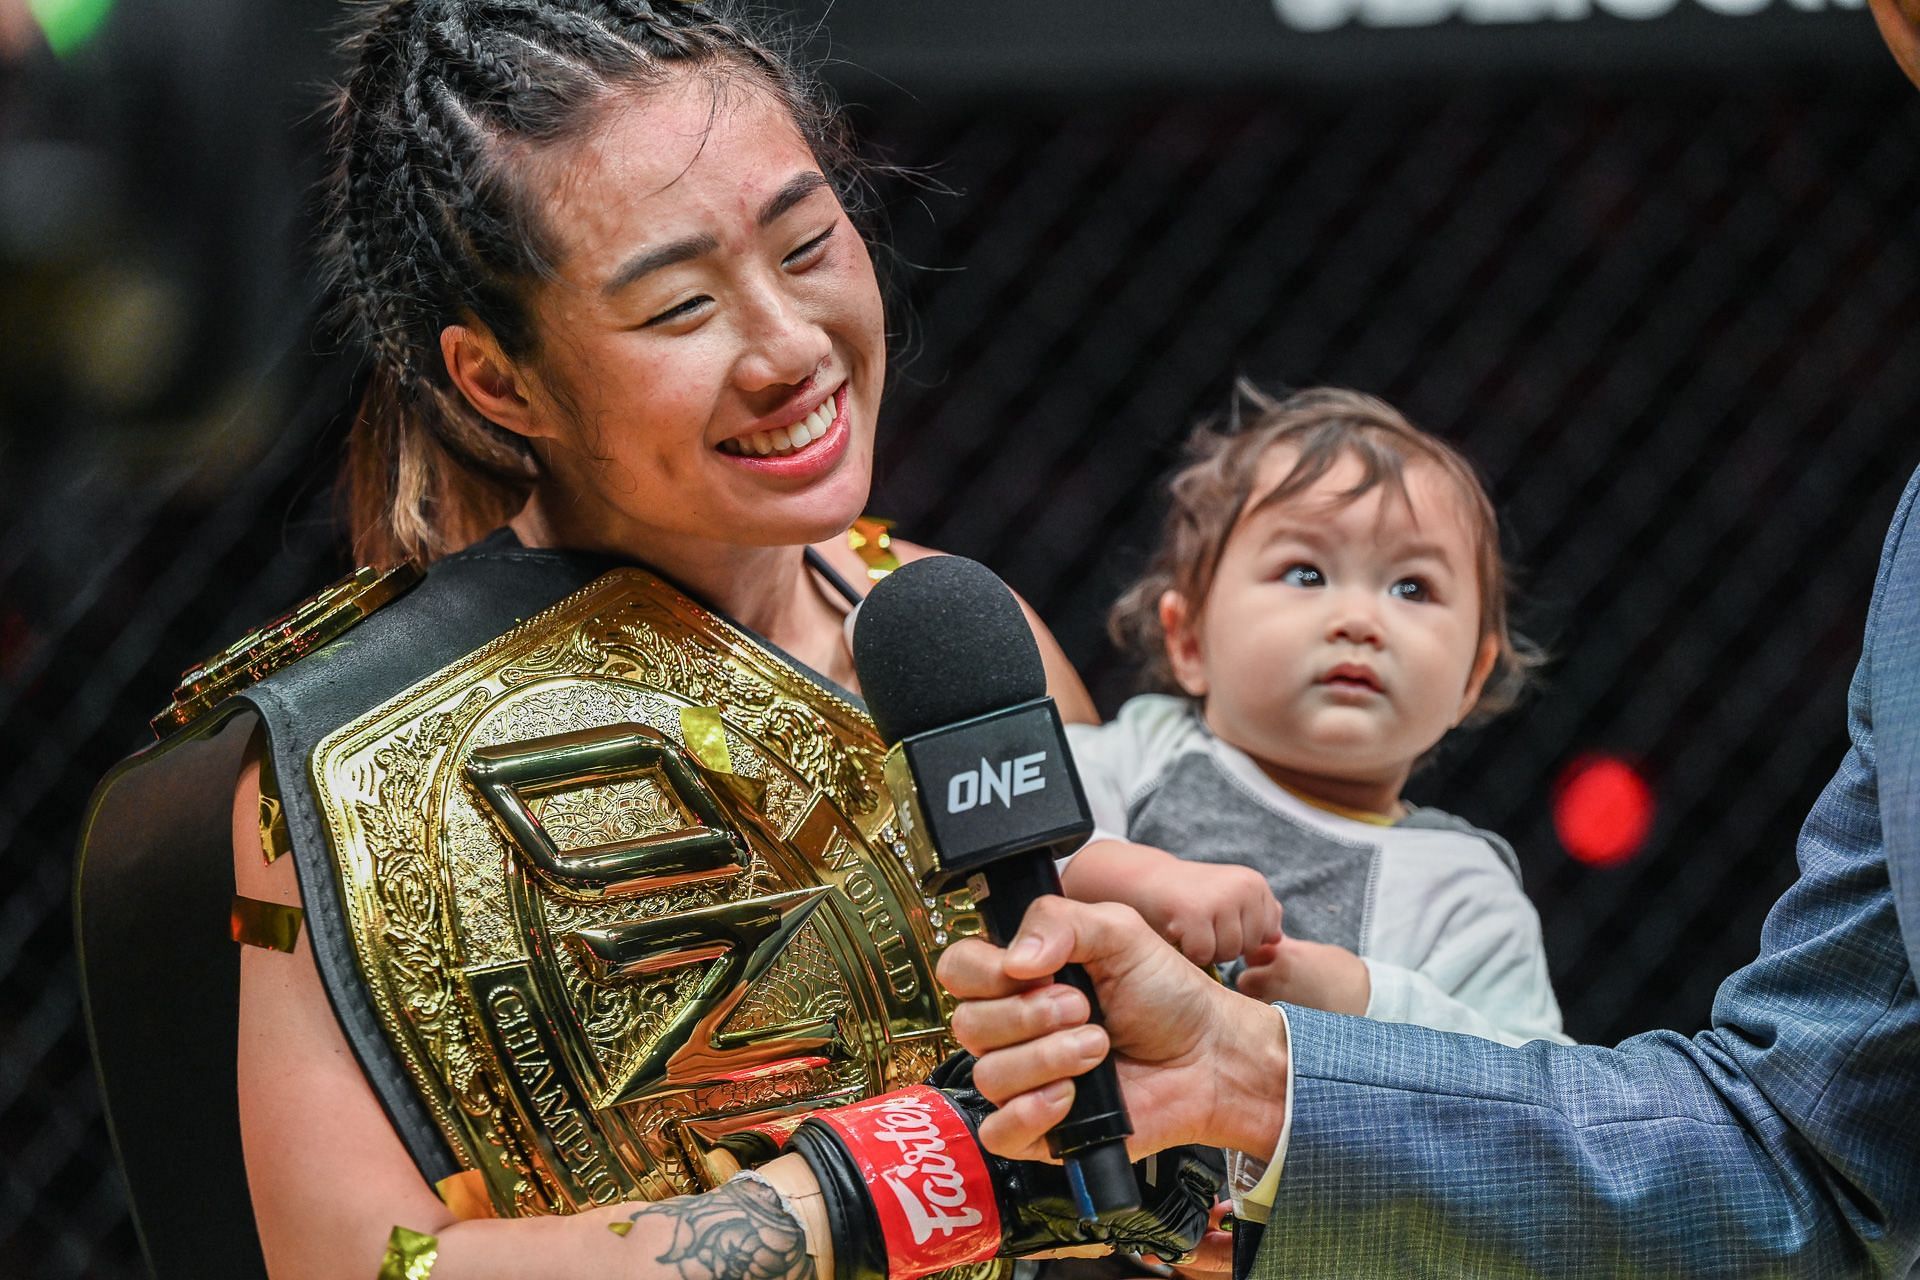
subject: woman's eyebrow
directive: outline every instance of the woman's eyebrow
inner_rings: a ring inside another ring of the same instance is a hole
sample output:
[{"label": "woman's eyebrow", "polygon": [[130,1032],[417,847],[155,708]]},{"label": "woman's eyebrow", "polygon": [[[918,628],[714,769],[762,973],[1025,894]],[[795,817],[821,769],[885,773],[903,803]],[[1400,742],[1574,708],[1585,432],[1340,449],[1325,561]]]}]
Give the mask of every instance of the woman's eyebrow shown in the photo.
[{"label": "woman's eyebrow", "polygon": [[719,247],[719,241],[713,235],[699,234],[640,252],[629,259],[614,273],[603,287],[602,294],[610,297],[650,273],[710,253]]},{"label": "woman's eyebrow", "polygon": [[[640,252],[625,262],[601,289],[604,296],[611,296],[652,272],[696,258],[719,248],[718,240],[712,235],[700,234]],[[816,171],[804,171],[793,176],[764,203],[757,216],[757,225],[764,227],[815,192],[829,186],[824,176]]]},{"label": "woman's eyebrow", "polygon": [[830,185],[819,171],[804,171],[793,175],[762,207],[757,218],[758,225],[764,227],[815,192]]}]

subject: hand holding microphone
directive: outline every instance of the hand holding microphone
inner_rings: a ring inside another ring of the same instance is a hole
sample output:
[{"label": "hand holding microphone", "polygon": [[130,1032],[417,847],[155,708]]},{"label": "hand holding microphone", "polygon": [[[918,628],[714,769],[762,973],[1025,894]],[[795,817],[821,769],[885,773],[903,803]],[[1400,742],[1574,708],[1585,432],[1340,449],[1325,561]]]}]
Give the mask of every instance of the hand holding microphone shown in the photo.
[{"label": "hand holding microphone", "polygon": [[[981,565],[959,557],[935,557],[910,563],[879,582],[862,605],[853,636],[854,659],[866,701],[883,738],[892,744],[885,771],[904,836],[924,883],[935,892],[969,884],[997,940],[1010,939],[1036,898],[1061,892],[1054,860],[1082,843],[1093,827],[1057,709],[1047,696],[1044,667],[1024,614],[1008,587]],[[1110,1059],[1077,1080],[1074,1100],[1065,1120],[1049,1135],[1050,1150],[1062,1160],[1082,1219],[1099,1222],[1138,1208],[1141,1202],[1125,1143],[1131,1129]],[[1091,980],[1071,965],[1056,980],[1081,990],[1099,1017]]]},{"label": "hand holding microphone", "polygon": [[[777,1159],[760,1175],[819,1209],[808,1238],[831,1249],[834,1280],[907,1280],[970,1261],[1100,1247],[1186,1260],[1199,1248],[1224,1181],[1224,1158],[1212,1147],[1173,1147],[1133,1166],[1125,1153],[1130,1127],[1110,1061],[1076,1081],[1075,1101],[1047,1143],[1062,1165],[999,1158],[980,1146],[980,1127],[1001,1117],[973,1086],[972,1058],[961,1055],[941,1067],[927,1083],[807,1116],[796,1129],[742,1133],[741,1164],[758,1164],[784,1146],[808,1171],[804,1187],[790,1184]],[[882,581],[863,604],[854,635],[855,660],[875,723],[894,746],[887,760],[888,785],[913,859],[930,889],[969,883],[996,935],[1010,938],[1035,900],[1060,891],[1053,858],[1079,845],[1092,825],[1032,636],[1018,602],[996,576],[971,561],[943,557],[913,562]],[[1097,1017],[1092,983],[1075,965],[1058,976],[1079,986]]]}]

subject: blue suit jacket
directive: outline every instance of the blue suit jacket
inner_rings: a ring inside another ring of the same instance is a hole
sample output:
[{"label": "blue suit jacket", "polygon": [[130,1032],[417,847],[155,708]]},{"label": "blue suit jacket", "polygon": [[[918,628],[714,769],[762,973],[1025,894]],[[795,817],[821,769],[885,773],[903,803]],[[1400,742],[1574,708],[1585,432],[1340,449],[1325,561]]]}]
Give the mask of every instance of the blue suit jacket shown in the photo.
[{"label": "blue suit jacket", "polygon": [[1799,878],[1767,916],[1758,959],[1724,981],[1714,1004],[1711,1029],[1690,1038],[1658,1031],[1609,1048],[1534,1043],[1514,1050],[1468,1038],[1289,1008],[1296,1077],[1292,1135],[1279,1190],[1252,1274],[1277,1280],[1316,1276],[1529,1275],[1708,1277],[1907,1275],[1920,1255],[1920,964],[1920,519],[1904,538],[1920,488],[1918,472],[1904,493],[1883,552],[1862,654],[1849,697],[1851,749],[1807,820],[1798,843]]}]

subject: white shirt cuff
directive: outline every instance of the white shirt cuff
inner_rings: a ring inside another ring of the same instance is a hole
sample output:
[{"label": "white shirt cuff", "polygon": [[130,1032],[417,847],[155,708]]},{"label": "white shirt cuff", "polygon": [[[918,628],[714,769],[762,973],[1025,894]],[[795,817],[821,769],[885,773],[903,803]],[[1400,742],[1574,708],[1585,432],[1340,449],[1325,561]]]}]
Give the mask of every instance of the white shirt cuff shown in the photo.
[{"label": "white shirt cuff", "polygon": [[1229,1152],[1231,1184],[1235,1189],[1234,1212],[1236,1217],[1259,1223],[1267,1223],[1282,1174],[1289,1144],[1294,1097],[1294,1072],[1290,1025],[1284,1006],[1276,1003],[1273,1007],[1279,1011],[1288,1052],[1282,1125],[1276,1146],[1270,1158],[1264,1162],[1247,1153]]}]

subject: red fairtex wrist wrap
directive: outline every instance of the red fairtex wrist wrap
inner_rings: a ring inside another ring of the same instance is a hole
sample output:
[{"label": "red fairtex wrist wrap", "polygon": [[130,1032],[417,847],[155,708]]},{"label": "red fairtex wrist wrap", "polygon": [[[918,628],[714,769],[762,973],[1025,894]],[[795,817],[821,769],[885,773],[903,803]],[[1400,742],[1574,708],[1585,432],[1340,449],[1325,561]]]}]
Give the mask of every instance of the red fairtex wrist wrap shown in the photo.
[{"label": "red fairtex wrist wrap", "polygon": [[815,1114],[815,1119],[835,1129],[866,1184],[883,1235],[890,1280],[905,1280],[996,1256],[1001,1247],[1002,1225],[986,1162],[968,1122],[938,1089],[917,1086],[881,1095],[868,1101]]}]

